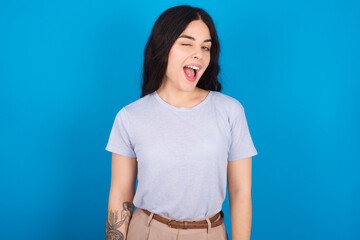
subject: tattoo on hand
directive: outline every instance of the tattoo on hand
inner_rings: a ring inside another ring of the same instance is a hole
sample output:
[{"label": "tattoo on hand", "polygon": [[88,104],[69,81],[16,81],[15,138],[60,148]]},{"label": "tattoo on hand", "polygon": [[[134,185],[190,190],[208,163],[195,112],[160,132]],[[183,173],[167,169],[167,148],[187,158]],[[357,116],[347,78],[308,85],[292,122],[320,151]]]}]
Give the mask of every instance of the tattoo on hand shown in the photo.
[{"label": "tattoo on hand", "polygon": [[121,210],[121,213],[119,217],[119,211],[117,210],[109,210],[106,225],[106,240],[123,240],[125,239],[124,235],[119,229],[125,222],[125,232],[127,232],[129,223],[132,215],[134,206],[132,202],[123,202],[123,210]]}]

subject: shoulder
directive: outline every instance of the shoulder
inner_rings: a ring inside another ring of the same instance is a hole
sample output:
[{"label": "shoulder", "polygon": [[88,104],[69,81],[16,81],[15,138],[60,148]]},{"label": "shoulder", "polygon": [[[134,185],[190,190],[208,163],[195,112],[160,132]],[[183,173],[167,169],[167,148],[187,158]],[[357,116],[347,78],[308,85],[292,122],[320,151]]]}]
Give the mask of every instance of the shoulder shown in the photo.
[{"label": "shoulder", "polygon": [[235,118],[244,112],[244,108],[240,101],[236,99],[236,98],[223,93],[217,91],[213,91],[214,99],[215,99],[214,104],[215,104],[217,109],[221,109],[221,111],[225,111],[227,115],[231,118]]},{"label": "shoulder", "polygon": [[129,103],[121,108],[118,113],[119,114],[126,115],[127,117],[132,116],[136,117],[143,114],[151,109],[150,106],[153,105],[153,99],[152,97],[153,93],[150,93],[134,101]]}]

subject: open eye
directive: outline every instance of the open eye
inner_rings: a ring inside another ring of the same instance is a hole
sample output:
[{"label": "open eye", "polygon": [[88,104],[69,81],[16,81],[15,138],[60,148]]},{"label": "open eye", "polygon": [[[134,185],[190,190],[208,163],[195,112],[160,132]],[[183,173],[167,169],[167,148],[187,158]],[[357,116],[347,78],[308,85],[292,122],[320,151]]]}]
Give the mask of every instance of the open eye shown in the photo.
[{"label": "open eye", "polygon": [[210,51],[210,48],[206,47],[202,47],[207,51]]}]

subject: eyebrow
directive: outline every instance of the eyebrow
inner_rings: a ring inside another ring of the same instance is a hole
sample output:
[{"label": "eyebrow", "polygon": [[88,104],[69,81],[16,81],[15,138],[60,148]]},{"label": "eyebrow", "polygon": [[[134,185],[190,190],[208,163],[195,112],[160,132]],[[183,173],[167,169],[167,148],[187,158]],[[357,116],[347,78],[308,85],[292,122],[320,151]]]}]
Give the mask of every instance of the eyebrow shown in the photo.
[{"label": "eyebrow", "polygon": [[[195,38],[194,37],[183,34],[184,35],[179,36],[179,38],[187,38],[195,41]],[[208,40],[204,40],[204,42],[211,42],[211,39],[206,39]]]}]

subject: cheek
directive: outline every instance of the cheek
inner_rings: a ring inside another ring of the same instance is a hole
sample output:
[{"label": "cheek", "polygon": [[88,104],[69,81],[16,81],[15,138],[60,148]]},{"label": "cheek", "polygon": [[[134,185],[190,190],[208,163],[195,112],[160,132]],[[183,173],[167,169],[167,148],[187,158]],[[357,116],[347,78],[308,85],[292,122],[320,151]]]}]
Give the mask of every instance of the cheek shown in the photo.
[{"label": "cheek", "polygon": [[183,64],[182,62],[184,61],[184,57],[183,57],[181,52],[180,51],[172,50],[169,54],[168,61],[168,65],[169,71],[176,71],[181,68],[182,64]]},{"label": "cheek", "polygon": [[208,56],[207,55],[205,60],[204,58],[205,62],[206,66],[205,64],[206,68],[207,68],[210,62],[211,58],[210,57],[210,53]]}]

